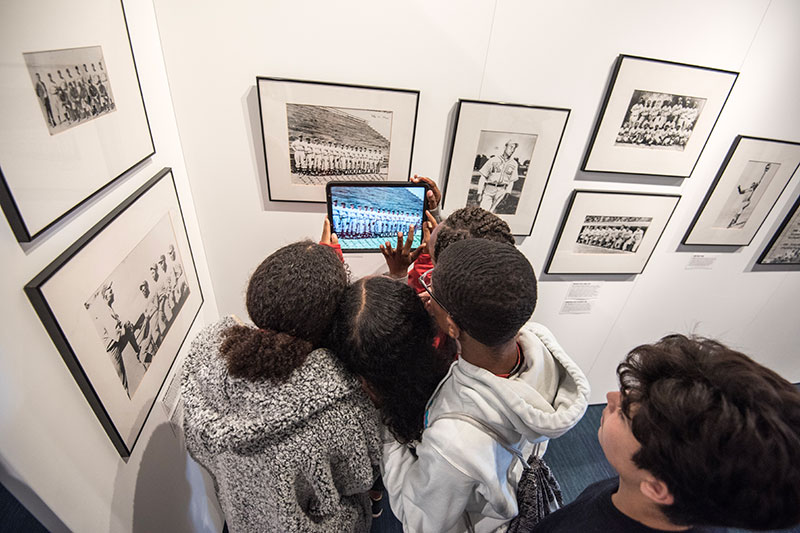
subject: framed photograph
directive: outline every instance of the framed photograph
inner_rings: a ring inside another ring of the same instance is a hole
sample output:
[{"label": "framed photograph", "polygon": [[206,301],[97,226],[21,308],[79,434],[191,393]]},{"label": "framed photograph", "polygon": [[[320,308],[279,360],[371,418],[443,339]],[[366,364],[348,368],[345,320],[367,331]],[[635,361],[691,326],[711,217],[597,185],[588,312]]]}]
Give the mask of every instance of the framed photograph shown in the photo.
[{"label": "framed photograph", "polygon": [[636,193],[575,190],[572,195],[554,247],[545,270],[549,274],[638,274],[642,272],[676,207],[680,197],[676,195],[657,195]]},{"label": "framed photograph", "polygon": [[66,364],[120,455],[129,456],[169,371],[201,307],[203,299],[171,170],[166,167],[97,224],[25,286],[26,293]]},{"label": "framed photograph", "polygon": [[764,265],[800,265],[800,198],[799,196],[776,232],[773,236],[761,255],[757,262]]},{"label": "framed photograph", "polygon": [[596,126],[582,167],[584,171],[663,176],[686,178],[690,176],[738,76],[735,72],[621,54],[617,60]]},{"label": "framed photograph", "polygon": [[741,136],[736,137],[710,189],[684,238],[683,243],[689,245],[725,245],[748,246],[800,164],[800,143]]},{"label": "framed photograph", "polygon": [[18,242],[29,242],[84,202],[155,152],[135,65],[122,3],[97,0],[78,0],[66,3],[55,0],[33,3],[18,2],[4,14],[0,36],[0,60],[5,68],[0,90],[0,203]]},{"label": "framed photograph", "polygon": [[530,235],[563,136],[570,110],[566,109],[468,100],[458,100],[455,131],[443,196],[449,208],[457,209],[470,205],[478,205],[504,219],[515,235]]},{"label": "framed photograph", "polygon": [[366,181],[404,181],[409,177],[417,114],[419,91],[261,77],[257,77],[257,85],[266,168],[269,200],[276,201],[325,202],[325,184],[331,180]]}]

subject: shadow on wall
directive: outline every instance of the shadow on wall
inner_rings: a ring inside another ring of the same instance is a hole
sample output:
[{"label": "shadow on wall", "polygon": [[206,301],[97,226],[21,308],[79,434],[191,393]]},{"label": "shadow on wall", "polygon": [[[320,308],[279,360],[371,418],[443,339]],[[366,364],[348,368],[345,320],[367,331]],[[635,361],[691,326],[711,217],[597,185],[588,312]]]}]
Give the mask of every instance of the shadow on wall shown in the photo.
[{"label": "shadow on wall", "polygon": [[[176,437],[169,423],[165,422],[156,427],[144,449],[137,474],[133,502],[132,525],[130,531],[135,533],[156,531],[187,532],[195,531],[190,512],[191,490],[186,471],[187,456],[182,439]],[[122,509],[130,505],[129,494],[124,490],[116,490],[113,500],[113,509]],[[117,483],[118,488],[125,483]]]}]

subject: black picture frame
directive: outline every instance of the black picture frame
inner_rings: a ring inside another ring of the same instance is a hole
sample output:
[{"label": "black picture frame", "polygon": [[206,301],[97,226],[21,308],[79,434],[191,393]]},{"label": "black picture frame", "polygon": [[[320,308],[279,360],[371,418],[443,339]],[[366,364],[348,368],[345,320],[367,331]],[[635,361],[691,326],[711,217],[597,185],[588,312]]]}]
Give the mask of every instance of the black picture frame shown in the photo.
[{"label": "black picture frame", "polygon": [[[0,91],[0,111],[6,118],[0,127],[6,134],[0,142],[0,204],[16,239],[21,243],[31,242],[106,189],[155,153],[155,147],[142,93],[123,4],[98,0],[81,0],[67,4],[53,0],[38,8],[37,25],[42,44],[39,50],[30,50],[30,38],[24,43],[16,42],[13,34],[0,37],[3,51],[0,56],[6,66],[7,79]],[[62,10],[92,13],[92,17],[79,27],[63,24]],[[94,45],[80,48],[46,49],[55,40],[69,46],[75,43],[90,43]]]},{"label": "black picture frame", "polygon": [[800,167],[800,142],[796,142],[741,135],[736,135],[709,189],[685,234],[682,243],[688,245],[729,246],[749,246],[779,198]]},{"label": "black picture frame", "polygon": [[[119,205],[25,285],[24,291],[66,365],[120,456],[124,458],[131,454],[166,379],[204,301],[177,191],[171,169],[164,168]],[[152,278],[147,281],[148,264]]]},{"label": "black picture frame", "polygon": [[[457,105],[454,129],[443,189],[442,207],[447,201],[450,208],[460,208],[469,205],[479,205],[506,221],[514,235],[525,236],[531,235],[556,159],[571,111],[566,108],[460,99]],[[493,186],[483,174],[484,168],[490,176],[497,176],[500,181],[512,181],[505,187]],[[505,178],[505,167],[512,171],[513,178]],[[485,192],[490,188],[495,194],[489,197]],[[513,153],[506,157],[507,150]]]},{"label": "black picture frame", "polygon": [[761,265],[787,265],[800,266],[800,197],[799,195],[776,231],[772,236],[756,262]]},{"label": "black picture frame", "polygon": [[685,178],[691,175],[738,77],[737,72],[664,60],[621,54],[616,60],[608,87],[581,167],[582,171],[624,174],[633,174]]},{"label": "black picture frame", "polygon": [[258,76],[256,80],[269,201],[325,203],[325,183],[332,180],[389,181],[408,180],[410,172],[419,102],[419,90]]},{"label": "black picture frame", "polygon": [[648,263],[680,199],[680,195],[643,193],[624,191],[573,190],[545,268],[546,274],[575,275],[641,274]]}]

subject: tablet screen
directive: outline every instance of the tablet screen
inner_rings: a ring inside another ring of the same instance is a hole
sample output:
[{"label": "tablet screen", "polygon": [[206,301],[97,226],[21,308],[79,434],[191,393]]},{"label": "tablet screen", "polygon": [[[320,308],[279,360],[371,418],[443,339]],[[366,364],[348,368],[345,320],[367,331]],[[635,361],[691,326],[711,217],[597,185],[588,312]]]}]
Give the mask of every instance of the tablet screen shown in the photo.
[{"label": "tablet screen", "polygon": [[421,226],[424,209],[425,187],[407,182],[363,182],[355,183],[329,182],[326,188],[327,193],[328,215],[331,221],[333,232],[337,234],[342,251],[379,252],[379,246],[388,240],[392,246],[396,246],[398,230],[407,236],[409,226],[414,225],[416,229],[412,245],[412,250],[421,244]]}]

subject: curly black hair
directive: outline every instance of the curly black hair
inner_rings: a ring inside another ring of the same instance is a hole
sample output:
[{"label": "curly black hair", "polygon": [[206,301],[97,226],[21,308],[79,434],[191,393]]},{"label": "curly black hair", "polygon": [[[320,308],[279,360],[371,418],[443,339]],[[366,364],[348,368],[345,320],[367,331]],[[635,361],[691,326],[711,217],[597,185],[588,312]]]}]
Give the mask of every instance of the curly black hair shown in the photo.
[{"label": "curly black hair", "polygon": [[488,346],[497,346],[511,339],[530,318],[535,308],[537,299],[537,281],[532,267],[525,256],[514,245],[475,238],[452,243],[441,255],[432,274],[433,293],[446,309],[456,323],[476,340]]},{"label": "curly black hair", "polygon": [[674,525],[709,525],[753,529],[777,529],[796,525],[800,520],[800,392],[788,381],[744,355],[710,339],[670,334],[656,343],[636,347],[617,368],[621,394],[621,410],[630,421],[633,434],[642,447],[633,456],[633,462],[665,483],[674,497],[674,503],[661,509]]},{"label": "curly black hair", "polygon": [[262,379],[284,379],[303,363],[311,351],[322,344],[329,329],[339,298],[347,286],[348,276],[343,264],[332,248],[307,241],[301,241],[281,248],[265,259],[257,268],[250,279],[246,295],[246,304],[249,316],[258,329],[245,326],[234,326],[225,331],[220,353],[226,361],[230,375],[255,381]]},{"label": "curly black hair", "polygon": [[515,245],[515,240],[507,223],[496,215],[478,206],[468,206],[455,211],[443,221],[437,232],[435,246],[432,255],[434,261],[451,243],[470,238],[480,238]]},{"label": "curly black hair", "polygon": [[333,324],[330,340],[334,352],[351,372],[362,377],[376,396],[383,421],[400,443],[405,443],[420,439],[424,423],[424,414],[427,401],[446,372],[452,360],[440,355],[431,345],[437,329],[419,297],[406,284],[384,277],[372,277],[359,280],[345,291]]}]

